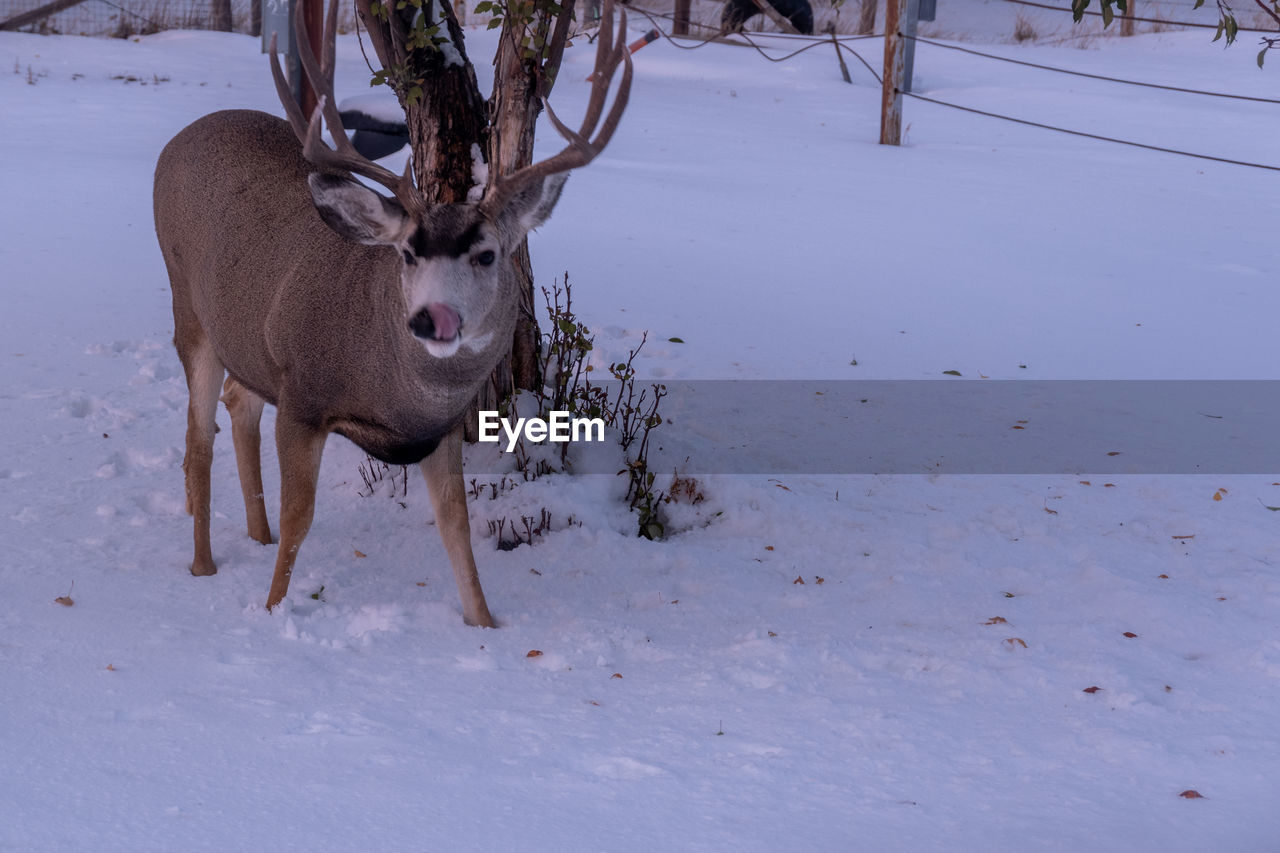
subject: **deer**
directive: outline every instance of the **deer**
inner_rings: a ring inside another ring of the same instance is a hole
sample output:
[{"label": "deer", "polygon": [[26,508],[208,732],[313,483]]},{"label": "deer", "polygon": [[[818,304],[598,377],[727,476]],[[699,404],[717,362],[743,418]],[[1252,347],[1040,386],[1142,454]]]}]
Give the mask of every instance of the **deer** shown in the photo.
[{"label": "deer", "polygon": [[[210,539],[211,470],[218,401],[227,406],[249,537],[266,545],[273,541],[263,496],[260,422],[266,403],[276,407],[275,436],[280,472],[279,545],[266,605],[269,612],[285,599],[300,547],[312,524],[322,452],[330,432],[345,436],[376,460],[420,466],[468,626],[495,627],[474,560],[462,466],[462,420],[473,398],[505,353],[517,321],[518,299],[509,260],[528,232],[548,220],[570,171],[589,164],[610,141],[628,102],[632,73],[623,9],[615,38],[610,2],[602,18],[587,109],[577,132],[564,125],[544,99],[548,119],[567,143],[559,153],[491,181],[479,202],[427,204],[407,168],[402,176],[358,154],[346,136],[333,94],[337,0],[328,7],[320,61],[309,47],[302,14],[295,16],[301,65],[318,95],[318,106],[307,119],[291,94],[272,43],[270,69],[286,118],[249,110],[222,110],[197,119],[166,144],[156,164],[153,197],[155,228],[171,286],[175,344],[189,391],[184,461],[186,512],[194,518],[192,576],[216,574]],[[606,109],[611,82],[620,63],[624,67],[612,105]],[[359,175],[389,192],[389,197],[355,179]],[[322,139],[322,123],[328,128],[333,147]]]}]

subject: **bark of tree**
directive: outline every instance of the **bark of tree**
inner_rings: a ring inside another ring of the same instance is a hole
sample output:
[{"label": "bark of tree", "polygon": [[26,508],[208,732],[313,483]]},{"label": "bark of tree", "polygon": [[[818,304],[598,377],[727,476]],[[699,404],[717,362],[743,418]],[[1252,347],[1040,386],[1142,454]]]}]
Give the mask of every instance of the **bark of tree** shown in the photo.
[{"label": "bark of tree", "polygon": [[[541,109],[540,96],[541,82],[521,57],[521,51],[512,38],[503,37],[495,61],[495,77],[491,101],[493,116],[489,145],[490,179],[513,172],[532,163],[537,119]],[[520,311],[508,372],[516,388],[534,388],[541,379],[538,363],[540,336],[535,309],[536,303],[527,239],[511,259],[521,299]]]},{"label": "bark of tree", "polygon": [[1137,14],[1135,10],[1136,0],[1128,0],[1127,6],[1127,10],[1121,18],[1121,23],[1120,32],[1122,37],[1129,37],[1135,35],[1135,23],[1134,19]]},{"label": "bark of tree", "polygon": [[[405,114],[413,157],[414,178],[425,200],[431,204],[463,203],[472,184],[472,145],[485,150],[488,134],[486,105],[480,93],[473,66],[465,54],[462,31],[447,4],[437,4],[446,10],[441,35],[447,34],[462,62],[450,62],[451,53],[441,50],[400,51],[395,44],[398,37],[394,29],[376,18],[371,11],[372,0],[357,0],[357,12],[384,69],[395,69],[402,59],[407,65],[401,70],[405,79],[424,81],[420,85],[421,96],[410,101],[404,87],[396,90]],[[417,9],[408,5],[404,12],[410,17]]]},{"label": "bark of tree", "polygon": [[230,0],[212,0],[210,8],[210,29],[215,31],[230,32],[232,28],[232,12]]},{"label": "bark of tree", "polygon": [[[463,203],[473,183],[473,145],[486,155],[490,181],[532,162],[536,121],[541,108],[540,99],[550,93],[546,69],[558,69],[569,17],[536,23],[543,41],[551,37],[550,55],[539,62],[526,59],[519,41],[523,28],[506,21],[496,59],[493,98],[486,104],[479,90],[473,67],[465,53],[462,30],[449,3],[430,4],[434,9],[445,9],[440,36],[446,33],[464,62],[450,62],[445,51],[403,51],[397,42],[403,30],[372,15],[373,0],[357,0],[357,11],[383,68],[391,71],[407,55],[408,65],[398,70],[402,79],[419,81],[422,95],[411,104],[403,91],[398,91],[405,113],[413,155],[414,178],[427,203]],[[526,240],[510,261],[522,304],[510,354],[500,362],[471,409],[493,409],[516,388],[534,388],[541,379],[538,363],[541,336],[536,317],[532,270]],[[475,416],[465,418],[467,440],[475,440]],[[409,5],[401,13],[411,17],[416,10]],[[554,26],[559,42],[550,32]]]},{"label": "bark of tree", "polygon": [[[543,15],[530,25],[532,40],[545,48],[536,59],[525,58],[520,38],[524,26],[513,27],[510,20],[506,21],[495,62],[494,86],[490,101],[491,119],[489,147],[490,181],[531,164],[533,160],[536,125],[543,99],[548,97],[559,69],[573,14],[573,2],[569,0],[557,18]],[[526,238],[512,258],[512,269],[520,296],[519,313],[510,354],[495,372],[491,388],[500,390],[500,377],[513,383],[501,392],[503,396],[513,389],[537,389],[543,380],[540,368],[541,333],[537,322],[536,299],[531,262]]]}]

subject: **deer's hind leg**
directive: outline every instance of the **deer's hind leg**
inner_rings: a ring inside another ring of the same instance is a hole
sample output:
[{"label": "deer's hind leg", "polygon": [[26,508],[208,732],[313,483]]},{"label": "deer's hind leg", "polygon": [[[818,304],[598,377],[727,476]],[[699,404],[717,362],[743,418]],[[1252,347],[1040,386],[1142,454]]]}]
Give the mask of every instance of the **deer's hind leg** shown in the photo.
[{"label": "deer's hind leg", "polygon": [[202,330],[197,325],[174,337],[184,369],[189,390],[188,421],[186,436],[186,450],[183,464],[187,511],[194,518],[194,555],[190,570],[193,575],[214,575],[217,570],[212,557],[210,541],[210,510],[211,470],[218,398],[224,375],[224,368]]},{"label": "deer's hind leg", "polygon": [[261,398],[228,375],[223,388],[222,399],[230,414],[237,467],[245,506],[248,536],[262,544],[271,544],[271,535],[264,499],[261,466],[261,443],[260,422],[265,402]]}]

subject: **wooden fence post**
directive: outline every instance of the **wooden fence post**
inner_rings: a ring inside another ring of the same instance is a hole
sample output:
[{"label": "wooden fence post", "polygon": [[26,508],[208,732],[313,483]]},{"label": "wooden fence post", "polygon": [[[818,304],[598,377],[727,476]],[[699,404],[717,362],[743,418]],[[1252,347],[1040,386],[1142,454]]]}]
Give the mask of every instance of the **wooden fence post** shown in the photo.
[{"label": "wooden fence post", "polygon": [[691,0],[676,0],[674,7],[672,31],[673,35],[688,35],[689,31],[691,7]]},{"label": "wooden fence post", "polygon": [[905,17],[908,0],[887,0],[885,19],[885,41],[880,144],[899,145],[901,140],[902,87],[904,67],[904,42],[899,31],[900,22]]}]

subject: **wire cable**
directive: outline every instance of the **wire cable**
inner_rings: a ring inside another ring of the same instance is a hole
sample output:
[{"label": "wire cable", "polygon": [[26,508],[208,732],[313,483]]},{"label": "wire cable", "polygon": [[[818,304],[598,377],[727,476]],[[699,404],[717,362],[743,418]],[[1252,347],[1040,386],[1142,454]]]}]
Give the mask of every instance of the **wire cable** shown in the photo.
[{"label": "wire cable", "polygon": [[[1197,153],[1056,126],[953,103],[915,93],[896,90],[899,94],[922,101],[957,110],[1022,125],[1136,148],[1226,164],[1275,171],[1280,171],[1278,166]],[[915,36],[905,36],[935,46],[954,49],[984,57],[1073,75],[1153,88],[1272,103],[1280,103],[1272,99],[1233,95],[1132,81],[1030,63],[952,46]],[[816,39],[814,43],[780,57],[770,56],[745,33],[737,33],[770,62],[782,62],[810,49],[834,41],[838,50],[843,50],[858,60],[879,85],[883,85],[883,78],[867,60],[845,42],[871,38],[883,38],[879,35]],[[691,45],[681,45],[674,37],[657,27],[661,36],[676,47],[683,49],[696,49],[714,42],[725,43],[719,34]],[[645,15],[656,27],[657,19],[672,20],[671,16],[654,13],[632,5],[633,10]],[[1009,2],[1023,2],[1023,0],[1005,0]]]},{"label": "wire cable", "polygon": [[135,11],[126,8],[108,0],[98,0],[98,1],[145,22],[154,28],[157,32],[162,31],[166,28],[149,18]]},{"label": "wire cable", "polygon": [[[1160,19],[1116,15],[1115,18],[1125,18],[1137,22],[1153,23],[1171,26],[1212,29],[1218,29],[1219,25],[1194,22],[1171,21]],[[1069,12],[1071,9],[1028,0],[1004,0],[1004,2],[1055,11],[1062,11]],[[1239,27],[1237,32],[1273,32],[1273,30]],[[1102,17],[1102,13],[1086,10],[1083,14],[1095,17]]]},{"label": "wire cable", "polygon": [[1280,171],[1280,166],[1264,164],[1190,152],[1066,128],[1018,118],[948,102],[910,92],[896,91],[900,94],[922,101],[966,112],[1047,130],[1159,152],[1179,155],[1197,159],[1274,171]]},{"label": "wire cable", "polygon": [[1280,99],[1224,93],[1137,81],[1078,71],[1040,64],[982,52],[921,37],[903,34],[902,37],[912,39],[916,42],[985,58],[1048,71],[1111,82],[1170,91],[1233,99],[1280,104]]},{"label": "wire cable", "polygon": [[[742,39],[747,43],[738,45],[752,48],[768,61],[777,63],[783,62],[809,50],[833,43],[831,37],[803,36],[797,37],[793,35],[787,36],[794,40],[807,40],[809,44],[781,56],[772,56],[746,32],[736,32],[731,34]],[[671,35],[657,25],[657,20],[661,19],[671,21],[675,19],[671,16],[652,12],[637,6],[629,6],[628,8],[645,16],[655,26],[661,37],[677,48],[685,50],[699,49],[711,43],[730,44],[735,43],[725,38],[717,30],[715,35],[705,39],[687,39],[697,42],[691,45],[681,44],[677,41],[680,37]],[[850,36],[836,39],[837,44],[843,46],[843,42],[884,37],[879,35],[871,35]],[[711,29],[703,25],[697,25],[704,29]],[[767,34],[772,39],[776,34]]]}]

